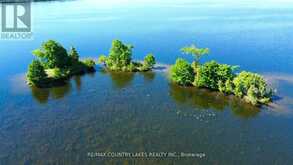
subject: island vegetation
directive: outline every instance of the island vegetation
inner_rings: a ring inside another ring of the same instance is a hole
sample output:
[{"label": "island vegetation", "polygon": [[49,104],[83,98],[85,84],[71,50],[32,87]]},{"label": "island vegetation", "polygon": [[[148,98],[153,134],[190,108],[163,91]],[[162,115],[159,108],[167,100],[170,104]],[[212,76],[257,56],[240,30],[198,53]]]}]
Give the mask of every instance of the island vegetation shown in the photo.
[{"label": "island vegetation", "polygon": [[[245,101],[254,105],[260,105],[270,103],[273,93],[262,76],[255,73],[245,71],[237,72],[239,67],[226,64],[221,64],[213,60],[202,64],[200,62],[201,57],[210,53],[209,48],[199,48],[194,45],[190,45],[181,49],[182,53],[191,55],[195,58],[192,63],[182,58],[178,58],[175,64],[170,67],[170,76],[171,80],[181,86],[192,86],[200,88],[206,88],[211,90],[218,91],[228,95],[232,94],[245,100]],[[42,44],[41,48],[34,50],[33,53],[36,57],[29,66],[27,74],[27,78],[29,85],[40,87],[50,87],[65,84],[68,79],[73,76],[96,71],[95,70],[95,61],[91,59],[80,60],[77,50],[73,47],[68,51],[60,44],[52,40],[50,40]],[[152,70],[157,62],[153,54],[147,54],[142,62],[132,60],[132,52],[133,46],[125,44],[119,40],[113,40],[108,56],[104,55],[100,55],[98,59],[98,63],[103,65],[108,70],[112,72],[135,72],[144,72]]]},{"label": "island vegetation", "polygon": [[34,50],[33,53],[36,57],[29,66],[27,74],[27,80],[29,85],[39,87],[49,87],[61,85],[65,84],[68,79],[72,76],[91,72],[95,72],[95,61],[91,59],[80,60],[79,55],[76,49],[72,47],[69,52],[60,44],[52,40],[50,40],[42,44],[41,48]]},{"label": "island vegetation", "polygon": [[269,88],[266,82],[262,76],[258,74],[250,72],[244,71],[237,73],[236,71],[239,67],[225,64],[221,64],[215,61],[210,61],[200,65],[200,58],[204,55],[209,53],[209,49],[205,48],[199,48],[194,45],[190,45],[181,49],[183,53],[192,55],[195,57],[194,60],[191,64],[187,61],[181,58],[177,59],[175,64],[171,66],[170,71],[170,77],[172,81],[182,86],[194,86],[200,88],[207,88],[213,90],[219,91],[226,94],[233,94],[238,97],[243,98],[245,101],[254,105],[259,105],[266,104],[270,102],[273,94],[272,89]]},{"label": "island vegetation", "polygon": [[124,44],[122,41],[118,40],[113,40],[111,49],[108,56],[104,55],[100,55],[98,59],[98,63],[104,65],[106,69],[108,69],[112,71],[135,72],[143,72],[152,70],[152,69],[156,63],[156,62],[155,58],[153,54],[147,54],[142,62],[136,61],[132,61],[132,52],[133,46]]}]

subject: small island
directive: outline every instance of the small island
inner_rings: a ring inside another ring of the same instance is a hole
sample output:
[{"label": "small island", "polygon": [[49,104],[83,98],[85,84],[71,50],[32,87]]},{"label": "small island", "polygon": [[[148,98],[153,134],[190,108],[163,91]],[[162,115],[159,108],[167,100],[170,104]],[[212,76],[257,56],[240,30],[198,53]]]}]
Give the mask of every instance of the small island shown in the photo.
[{"label": "small island", "polygon": [[143,61],[144,62],[132,61],[132,52],[133,46],[124,44],[119,40],[113,40],[111,49],[108,56],[104,55],[100,55],[98,59],[98,63],[104,65],[106,69],[113,71],[134,72],[143,72],[152,70],[152,69],[156,63],[156,61],[154,55],[150,53],[146,55]]},{"label": "small island", "polygon": [[194,86],[200,88],[207,88],[213,90],[219,91],[226,94],[232,94],[238,97],[242,98],[247,102],[253,105],[257,106],[270,103],[271,102],[273,93],[262,76],[258,74],[250,72],[244,71],[239,72],[241,73],[235,73],[239,66],[233,66],[225,64],[221,64],[213,60],[200,65],[199,59],[204,55],[209,54],[209,48],[199,48],[194,45],[183,47],[181,50],[184,54],[189,54],[194,56],[194,60],[191,64],[187,61],[181,58],[177,59],[175,64],[171,66],[170,71],[170,76],[171,80],[179,85],[184,86]]},{"label": "small island", "polygon": [[38,87],[43,88],[47,88],[55,86],[64,85],[69,78],[75,75],[78,75],[86,73],[95,72],[95,61],[91,59],[79,60],[79,55],[76,49],[72,47],[69,52],[60,44],[52,40],[50,40],[42,44],[41,48],[37,49],[32,52],[36,57],[29,66],[28,71],[26,76],[29,85]]}]

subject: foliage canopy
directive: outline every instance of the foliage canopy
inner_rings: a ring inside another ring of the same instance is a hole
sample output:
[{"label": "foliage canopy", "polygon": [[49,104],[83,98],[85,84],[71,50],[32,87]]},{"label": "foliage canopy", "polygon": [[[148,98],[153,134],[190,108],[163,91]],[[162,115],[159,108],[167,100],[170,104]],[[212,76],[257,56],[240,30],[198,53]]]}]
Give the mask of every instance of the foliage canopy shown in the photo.
[{"label": "foliage canopy", "polygon": [[220,64],[215,61],[210,61],[198,67],[194,84],[199,87],[204,87],[209,88],[214,90],[218,90],[219,88],[219,83],[226,83],[227,80],[232,80],[234,77],[233,68],[235,67],[225,64]]},{"label": "foliage canopy", "polygon": [[239,74],[236,74],[235,71],[238,67],[225,64],[220,64],[214,61],[207,62],[201,65],[199,61],[202,56],[209,53],[209,48],[199,48],[194,45],[190,45],[192,46],[187,46],[181,49],[182,52],[186,54],[190,54],[195,57],[195,61],[191,65],[186,61],[180,58],[177,59],[175,64],[170,68],[171,79],[178,84],[184,86],[192,84],[197,87],[210,89],[219,91],[228,94],[233,94],[237,96],[254,105],[266,104],[271,101],[272,95],[272,90],[268,86],[266,82],[262,76],[258,74],[245,71],[243,71]]},{"label": "foliage canopy", "polygon": [[183,47],[181,50],[184,54],[189,54],[193,55],[194,59],[196,63],[199,63],[199,61],[203,55],[206,55],[210,53],[210,50],[207,48],[198,48],[195,44],[191,44],[193,45]]},{"label": "foliage canopy", "polygon": [[152,68],[156,63],[156,61],[154,55],[150,53],[151,54],[147,54],[144,59],[143,64],[144,66],[148,68]]},{"label": "foliage canopy", "polygon": [[132,52],[133,46],[128,44],[128,45],[119,40],[113,40],[112,42],[112,46],[111,48],[108,56],[102,55],[99,56],[98,61],[99,64],[104,64],[107,69],[114,71],[123,71],[127,72],[142,71],[148,71],[152,69],[156,62],[154,57],[153,54],[149,54],[145,57],[143,62],[138,62],[132,61]]},{"label": "foliage canopy", "polygon": [[33,60],[31,64],[29,65],[27,74],[27,78],[30,84],[34,85],[40,83],[44,82],[46,79],[47,75],[44,68],[42,64],[39,60]]},{"label": "foliage canopy", "polygon": [[71,47],[71,48],[68,54],[70,59],[71,59],[71,63],[72,65],[77,63],[79,60],[79,55],[77,51],[74,47]]},{"label": "foliage canopy", "polygon": [[27,77],[28,81],[30,85],[34,85],[40,87],[47,87],[54,86],[58,84],[64,84],[65,80],[74,75],[78,74],[82,74],[82,73],[95,71],[95,62],[92,60],[79,61],[79,55],[76,49],[73,46],[70,50],[68,54],[66,50],[62,45],[55,41],[51,40],[43,43],[40,48],[33,51],[33,54],[39,59],[33,61],[30,65],[28,70]]},{"label": "foliage canopy", "polygon": [[70,64],[70,60],[66,50],[62,45],[53,40],[50,40],[42,44],[41,48],[34,50],[33,53],[35,56],[39,57],[44,64],[46,68],[65,68],[69,66]]},{"label": "foliage canopy", "polygon": [[180,58],[178,58],[173,66],[171,66],[170,70],[170,74],[171,78],[174,82],[184,86],[191,85],[194,80],[194,76],[193,69],[189,63],[185,60]]},{"label": "foliage canopy", "polygon": [[106,62],[107,66],[119,69],[123,68],[122,67],[130,65],[132,57],[132,50],[133,46],[131,45],[126,45],[121,42],[123,41],[117,40],[113,40],[111,50],[110,48],[109,56]]},{"label": "foliage canopy", "polygon": [[249,72],[243,71],[233,80],[234,87],[235,85],[234,91],[235,95],[239,97],[244,97],[245,99],[253,104],[263,103],[267,103],[271,100],[272,94],[272,90],[270,89],[268,89],[266,82],[263,77],[257,74]]}]

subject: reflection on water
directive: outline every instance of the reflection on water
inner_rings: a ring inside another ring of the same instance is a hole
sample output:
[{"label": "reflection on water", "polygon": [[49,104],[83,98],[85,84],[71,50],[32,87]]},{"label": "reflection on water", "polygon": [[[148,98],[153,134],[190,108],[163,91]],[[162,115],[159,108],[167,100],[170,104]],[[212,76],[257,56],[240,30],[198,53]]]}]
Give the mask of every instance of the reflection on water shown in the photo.
[{"label": "reflection on water", "polygon": [[44,88],[30,87],[32,95],[39,103],[44,104],[42,103],[47,103],[50,96],[53,99],[60,99],[64,97],[68,94],[69,94],[72,88],[71,83],[67,83],[66,85],[57,87],[49,88]]},{"label": "reflection on water", "polygon": [[171,83],[170,84],[170,94],[174,100],[178,103],[183,104],[187,104],[190,106],[200,109],[207,109],[212,108],[216,110],[223,111],[225,107],[228,103],[228,99],[225,96],[218,92],[210,92],[206,90],[202,89],[198,89],[191,87],[181,87],[175,84]]},{"label": "reflection on water", "polygon": [[71,90],[71,85],[72,84],[68,83],[66,85],[58,87],[50,88],[50,94],[53,99],[60,99],[67,95]]},{"label": "reflection on water", "polygon": [[[61,99],[65,97],[65,96],[71,92],[72,88],[72,84],[69,82],[62,86],[55,87],[51,88],[44,88],[30,87],[33,98],[38,101],[38,102],[42,104],[47,103],[49,98],[56,99]],[[79,76],[75,76],[73,79],[75,83],[78,90],[80,90],[81,86],[81,77]]]},{"label": "reflection on water", "polygon": [[256,107],[253,106],[242,101],[235,97],[233,98],[232,98],[230,103],[229,103],[231,110],[235,116],[237,116],[245,118],[256,117],[259,112],[261,111],[260,108]]},{"label": "reflection on water", "polygon": [[156,75],[156,73],[151,71],[145,72],[134,73],[132,72],[120,72],[110,71],[103,69],[101,69],[100,72],[101,73],[110,77],[112,81],[111,81],[114,87],[114,88],[119,89],[126,88],[124,87],[130,86],[136,74],[137,75],[142,75],[144,79],[145,82],[152,82],[154,79]]},{"label": "reflection on water", "polygon": [[155,72],[149,71],[147,72],[143,72],[139,74],[143,75],[145,82],[152,82],[154,79],[156,75]]},{"label": "reflection on water", "polygon": [[[34,99],[47,106],[36,105],[29,97],[20,103],[24,106],[14,104],[4,113],[0,113],[0,164],[44,164],[49,161],[58,164],[127,164],[200,164],[204,163],[213,164],[216,160],[224,164],[234,164],[238,161],[247,162],[251,157],[256,158],[258,154],[264,156],[278,152],[285,147],[274,150],[270,149],[281,144],[270,144],[274,140],[279,142],[280,134],[276,128],[272,136],[269,132],[273,130],[266,126],[270,123],[269,116],[262,117],[259,109],[244,103],[232,96],[226,96],[218,92],[213,92],[203,89],[180,87],[169,82],[164,73],[160,72],[130,73],[120,73],[99,71],[94,74],[73,77],[67,85],[61,87],[46,89],[30,88]],[[203,152],[208,156],[204,159],[150,159],[146,160],[140,159],[117,159],[89,158],[85,155],[89,152],[108,152],[190,152],[194,153]],[[292,142],[285,139],[289,136],[281,136],[283,147]],[[239,152],[246,153],[226,160],[226,156]],[[255,146],[260,146],[262,150],[255,150]],[[291,155],[281,155],[288,159]],[[266,150],[274,153],[262,153]],[[22,149],[16,148],[22,145]]]},{"label": "reflection on water", "polygon": [[36,101],[37,100],[39,103],[44,104],[42,103],[47,103],[50,94],[49,89],[43,89],[35,87],[31,87],[31,91],[32,95]]},{"label": "reflection on water", "polygon": [[124,88],[130,85],[131,85],[132,79],[133,81],[134,75],[136,73],[126,72],[128,73],[116,72],[108,71],[107,73],[110,77],[112,81],[114,87],[119,89]]},{"label": "reflection on water", "polygon": [[73,79],[76,85],[77,90],[80,91],[81,89],[82,84],[81,77],[82,76],[74,76]]},{"label": "reflection on water", "polygon": [[[77,91],[81,91],[83,83],[82,82],[82,76],[74,76],[68,83],[63,86],[61,86],[50,88],[44,88],[30,87],[33,98],[42,104],[47,103],[49,98],[54,99],[61,99],[63,98],[70,93],[73,89],[73,87],[75,87]],[[106,71],[102,69],[97,73],[101,73],[103,76],[110,77],[111,81],[113,85],[114,89],[122,89],[131,86],[132,82],[135,77],[135,75],[139,75],[143,76],[144,82],[152,82],[156,76],[156,72],[144,72],[140,73],[124,72],[120,72]],[[96,74],[87,74],[87,76],[92,77],[90,78],[95,78]]]},{"label": "reflection on water", "polygon": [[231,107],[231,111],[237,116],[244,117],[244,118],[255,117],[260,111],[260,109],[256,107],[250,105],[233,96],[226,96],[220,92],[216,92],[210,91],[206,89],[200,89],[192,87],[182,87],[172,83],[170,83],[169,86],[170,91],[170,95],[175,101],[178,104],[190,106],[198,110],[205,110],[210,109],[218,111],[223,111],[226,109],[230,109]]}]

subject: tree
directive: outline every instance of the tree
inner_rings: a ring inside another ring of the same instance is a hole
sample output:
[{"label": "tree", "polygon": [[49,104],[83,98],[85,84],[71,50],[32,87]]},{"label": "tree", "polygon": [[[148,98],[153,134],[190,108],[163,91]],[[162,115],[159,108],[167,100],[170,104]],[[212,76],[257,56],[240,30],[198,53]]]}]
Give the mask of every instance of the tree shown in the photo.
[{"label": "tree", "polygon": [[247,96],[244,97],[246,101],[254,105],[257,105],[258,103],[258,97],[257,99],[258,95],[257,97],[258,89],[254,86],[253,85],[251,86],[250,87],[247,92]]},{"label": "tree", "polygon": [[86,59],[81,62],[86,66],[87,69],[94,69],[95,65],[96,65],[94,60],[90,59]]},{"label": "tree", "polygon": [[61,45],[55,41],[51,40],[48,41],[42,44],[41,48],[34,50],[33,53],[36,56],[40,58],[47,68],[65,68],[70,65],[70,59],[65,48]]},{"label": "tree", "polygon": [[74,47],[71,47],[71,48],[68,54],[71,60],[72,64],[77,63],[79,60],[79,55],[77,51]]},{"label": "tree", "polygon": [[231,80],[234,78],[235,74],[233,73],[234,67],[226,64],[220,64],[215,61],[210,61],[199,67],[198,66],[197,73],[195,80],[195,86],[200,87],[204,87],[216,90],[224,91],[224,87],[226,86],[226,82],[227,80]]},{"label": "tree", "polygon": [[234,87],[233,89],[233,83],[231,79],[228,79],[226,82],[222,82],[220,79],[218,82],[218,90],[223,93],[230,94],[234,93],[233,92]]},{"label": "tree", "polygon": [[98,64],[106,64],[107,58],[105,55],[100,55],[98,59]]},{"label": "tree", "polygon": [[173,66],[171,66],[170,71],[171,80],[172,80],[178,84],[184,86],[191,85],[194,80],[194,74],[193,69],[189,63],[185,60],[180,58],[178,58]]},{"label": "tree", "polygon": [[154,55],[150,53],[151,54],[146,55],[146,57],[144,59],[143,65],[148,68],[152,68],[156,63],[156,61]]},{"label": "tree", "polygon": [[194,57],[195,65],[198,65],[200,60],[202,56],[210,53],[210,50],[207,48],[199,48],[195,45],[193,44],[189,46],[187,46],[182,48],[181,51],[185,54],[190,54]]},{"label": "tree", "polygon": [[127,45],[123,44],[120,40],[113,40],[111,49],[110,50],[109,57],[107,61],[107,66],[108,66],[113,69],[117,69],[118,70],[129,65],[130,65],[132,58],[132,50],[133,46],[131,45]]},{"label": "tree", "polygon": [[31,64],[29,66],[27,74],[27,79],[29,83],[33,85],[37,85],[45,81],[47,77],[47,75],[43,66],[39,60],[33,60]]},{"label": "tree", "polygon": [[236,96],[241,97],[245,97],[245,99],[249,102],[253,104],[262,103],[266,103],[270,101],[272,96],[272,90],[268,88],[266,82],[263,77],[255,73],[248,72],[244,71],[242,71],[233,81],[234,87],[235,85],[234,93]]},{"label": "tree", "polygon": [[99,64],[103,64],[106,68],[113,71],[134,72],[143,72],[148,71],[152,69],[156,62],[155,58],[153,54],[147,54],[145,57],[143,62],[138,62],[132,61],[132,52],[133,46],[124,44],[119,40],[113,40],[112,42],[112,46],[111,48],[108,56],[102,55],[99,56],[98,61]]}]

